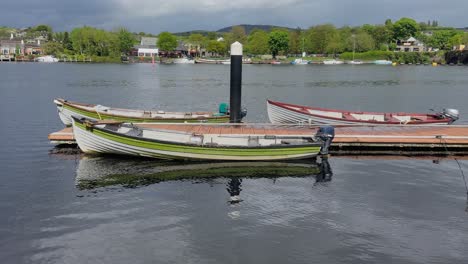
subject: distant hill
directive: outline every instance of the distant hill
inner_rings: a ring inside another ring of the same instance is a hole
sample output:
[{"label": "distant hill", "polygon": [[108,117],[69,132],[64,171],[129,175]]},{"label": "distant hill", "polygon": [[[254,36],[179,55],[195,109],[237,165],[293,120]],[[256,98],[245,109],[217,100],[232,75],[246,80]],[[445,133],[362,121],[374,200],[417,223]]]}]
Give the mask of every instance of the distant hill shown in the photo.
[{"label": "distant hill", "polygon": [[[236,25],[244,27],[246,34],[250,34],[251,31],[255,29],[260,29],[266,31],[270,31],[275,28],[280,28],[290,30],[295,30],[287,27],[283,27],[271,25],[251,25],[244,24],[240,25]],[[192,34],[201,34],[205,36],[210,32],[214,31],[200,30],[192,30],[194,31],[189,31],[183,32],[173,33],[174,35],[179,36],[186,37]],[[219,33],[221,34],[224,33],[230,32],[235,25],[231,26],[220,29],[214,32]]]},{"label": "distant hill", "polygon": [[[250,34],[251,31],[255,29],[260,29],[266,31],[270,31],[275,28],[280,28],[290,30],[294,30],[294,29],[286,27],[277,26],[271,25],[255,25],[244,24],[240,25],[236,25],[244,27],[246,34]],[[230,32],[234,26],[230,26],[218,30],[217,32],[223,33],[228,32]]]},{"label": "distant hill", "polygon": [[174,33],[172,34],[176,36],[186,37],[190,36],[192,34],[200,34],[205,36],[210,32],[212,31],[200,30],[192,30],[194,31],[190,31]]}]

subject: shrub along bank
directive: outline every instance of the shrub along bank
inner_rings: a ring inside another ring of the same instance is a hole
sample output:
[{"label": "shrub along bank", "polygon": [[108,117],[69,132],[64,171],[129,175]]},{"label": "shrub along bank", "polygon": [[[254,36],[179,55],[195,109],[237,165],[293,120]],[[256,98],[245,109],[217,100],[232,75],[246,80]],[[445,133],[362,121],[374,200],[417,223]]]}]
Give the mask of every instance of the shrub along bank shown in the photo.
[{"label": "shrub along bank", "polygon": [[[356,60],[370,61],[377,60],[388,60],[399,63],[411,63],[415,64],[420,63],[429,63],[434,61],[440,63],[445,63],[443,54],[438,53],[434,52],[403,52],[381,51],[367,51],[369,52],[355,53],[354,58]],[[341,54],[340,59],[345,60],[352,60],[353,58],[353,52],[346,52]]]}]

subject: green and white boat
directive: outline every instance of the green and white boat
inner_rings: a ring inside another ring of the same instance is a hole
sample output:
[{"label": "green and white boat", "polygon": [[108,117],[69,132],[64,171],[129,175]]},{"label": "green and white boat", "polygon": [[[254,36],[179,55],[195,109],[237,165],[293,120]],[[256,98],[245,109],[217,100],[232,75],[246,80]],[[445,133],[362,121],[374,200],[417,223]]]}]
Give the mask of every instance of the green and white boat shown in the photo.
[{"label": "green and white boat", "polygon": [[316,156],[324,145],[328,148],[330,142],[317,135],[317,128],[303,127],[288,127],[275,125],[223,124],[173,124],[163,123],[143,124],[121,123],[114,121],[93,121],[88,119],[72,117],[74,135],[77,143],[83,152],[101,154],[115,154],[150,157],[162,159],[207,160],[256,161],[304,159]]},{"label": "green and white boat", "polygon": [[224,123],[229,121],[229,106],[225,103],[220,104],[219,108],[219,112],[215,113],[211,112],[169,112],[153,110],[139,110],[115,108],[99,105],[78,103],[59,98],[54,100],[61,120],[66,126],[72,126],[72,116],[94,120],[115,120],[124,122],[145,123],[156,123],[160,122],[171,123],[198,123],[202,122],[215,123]]}]

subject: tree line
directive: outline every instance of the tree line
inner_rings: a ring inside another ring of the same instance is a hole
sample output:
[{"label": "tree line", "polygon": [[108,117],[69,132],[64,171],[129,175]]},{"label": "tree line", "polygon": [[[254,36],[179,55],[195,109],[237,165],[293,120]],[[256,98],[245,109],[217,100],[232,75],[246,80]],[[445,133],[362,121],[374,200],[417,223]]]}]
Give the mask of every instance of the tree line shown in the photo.
[{"label": "tree line", "polygon": [[[355,27],[346,26],[338,28],[331,24],[316,25],[305,29],[298,28],[293,30],[282,28],[275,28],[270,31],[254,29],[248,35],[242,26],[234,26],[231,31],[226,33],[208,32],[204,34],[194,33],[188,36],[178,37],[168,32],[159,33],[156,45],[163,51],[169,52],[176,49],[180,40],[189,44],[198,51],[202,49],[222,56],[227,56],[231,43],[238,41],[243,44],[245,54],[254,56],[264,54],[297,56],[304,52],[311,54],[330,54],[335,55],[347,52],[393,51],[398,41],[414,37],[433,49],[450,50],[453,46],[461,44],[468,44],[468,33],[452,28],[439,26],[438,21],[418,22],[410,18],[402,18],[394,22],[388,18],[383,24],[374,25],[366,24]],[[143,32],[133,33],[124,28],[120,28],[110,31],[86,26],[74,29],[70,32],[53,32],[51,27],[46,24],[27,29],[28,37],[41,35],[48,40],[43,46],[44,53],[58,56],[63,55],[73,55],[118,58],[123,55],[129,53],[140,37],[150,35]],[[8,28],[0,28],[0,34],[3,38],[8,33]]]}]

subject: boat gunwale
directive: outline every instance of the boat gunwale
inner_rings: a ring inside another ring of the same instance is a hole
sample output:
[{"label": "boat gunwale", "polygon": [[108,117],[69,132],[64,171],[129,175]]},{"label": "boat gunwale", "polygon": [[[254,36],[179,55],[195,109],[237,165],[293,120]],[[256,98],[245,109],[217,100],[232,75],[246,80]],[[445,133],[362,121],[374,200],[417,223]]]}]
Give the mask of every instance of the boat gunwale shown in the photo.
[{"label": "boat gunwale", "polygon": [[[91,113],[97,113],[114,117],[125,119],[150,120],[170,120],[175,121],[179,120],[183,121],[192,120],[218,120],[227,119],[231,116],[229,114],[221,116],[214,116],[212,112],[205,111],[197,112],[166,112],[164,114],[183,113],[207,114],[211,116],[205,116],[185,118],[186,117],[178,118],[151,117],[140,117],[130,116],[115,114],[110,113],[96,110],[97,111],[91,111],[83,107],[95,107],[98,105],[92,104],[88,104],[71,101],[66,100],[61,98],[58,98],[53,101],[56,101],[62,104],[62,108],[65,104],[66,105],[73,108],[79,109],[79,110]],[[145,110],[136,109],[132,109],[118,108],[109,107],[110,109],[115,110],[121,110],[131,112],[140,112],[143,114]],[[57,106],[59,104],[55,103]]]},{"label": "boat gunwale", "polygon": [[[287,110],[311,116],[327,119],[349,122],[358,123],[381,124],[398,124],[409,125],[432,124],[448,123],[452,120],[449,118],[439,119],[431,121],[417,121],[413,120],[408,122],[402,121],[398,122],[394,121],[387,121],[365,120],[357,120],[343,118],[339,118],[321,115],[311,113],[306,111],[306,109],[322,111],[327,112],[334,112],[354,114],[380,115],[385,116],[385,114],[396,115],[419,116],[434,117],[436,116],[432,114],[418,113],[390,112],[384,112],[346,111],[336,109],[326,108],[312,107],[285,103],[274,101],[267,99],[267,103]],[[288,107],[302,108],[302,110],[293,109]]]}]

